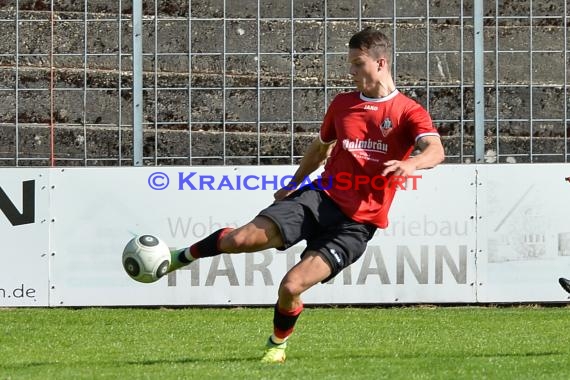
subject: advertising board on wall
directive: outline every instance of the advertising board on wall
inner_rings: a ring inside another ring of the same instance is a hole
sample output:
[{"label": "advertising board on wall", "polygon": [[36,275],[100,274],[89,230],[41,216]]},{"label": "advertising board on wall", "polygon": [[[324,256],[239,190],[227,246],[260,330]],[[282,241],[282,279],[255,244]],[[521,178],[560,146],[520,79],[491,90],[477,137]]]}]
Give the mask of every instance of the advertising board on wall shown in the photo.
[{"label": "advertising board on wall", "polygon": [[[300,260],[304,241],[284,251],[270,250],[251,254],[225,255],[202,259],[151,284],[137,283],[125,273],[121,261],[123,247],[136,234],[154,234],[173,247],[186,247],[224,226],[236,227],[248,222],[273,201],[273,193],[288,183],[295,168],[290,166],[266,166],[262,167],[184,167],[0,169],[0,234],[7,243],[1,255],[0,306],[225,305],[273,305],[276,299],[278,285],[286,271]],[[563,302],[569,299],[556,283],[558,276],[570,276],[570,233],[563,213],[570,205],[564,196],[570,189],[570,184],[559,180],[567,165],[443,165],[435,169],[422,171],[398,191],[390,213],[390,224],[386,229],[377,230],[362,258],[332,280],[311,289],[304,295],[304,302],[312,304],[364,304],[514,302]]]},{"label": "advertising board on wall", "polygon": [[[163,168],[159,171],[155,168],[66,170],[53,179],[58,191],[53,193],[53,204],[57,212],[53,233],[53,242],[62,254],[55,257],[52,265],[55,290],[50,293],[50,300],[53,305],[179,304],[274,304],[280,279],[296,261],[304,248],[302,243],[284,252],[274,250],[244,255],[229,255],[199,260],[186,270],[177,271],[154,284],[138,284],[127,277],[120,264],[120,250],[134,234],[148,233],[163,238],[170,246],[185,247],[224,226],[236,227],[249,221],[263,208],[272,202],[273,193],[280,188],[282,180],[293,173],[291,167],[239,167],[235,168]],[[442,184],[436,171],[423,173],[416,190],[400,190],[394,206],[393,221],[389,229],[378,231],[370,243],[364,257],[329,283],[311,289],[306,296],[307,303],[359,303],[424,302],[475,302],[475,220],[475,188],[471,171],[449,166],[440,170],[455,178],[453,182]],[[443,208],[441,204],[452,201],[457,207]]]},{"label": "advertising board on wall", "polygon": [[48,261],[51,254],[49,240],[49,230],[51,222],[49,211],[49,187],[47,171],[40,169],[30,169],[20,170],[2,169],[0,173],[0,239],[1,243],[0,248],[0,306],[47,306],[49,290],[49,268]]},{"label": "advertising board on wall", "polygon": [[480,217],[478,240],[482,260],[478,267],[480,273],[479,277],[478,298],[479,302],[510,302],[515,299],[519,302],[552,301],[560,300],[561,296],[568,299],[557,283],[559,277],[570,277],[570,219],[567,215],[570,211],[570,183],[566,180],[570,173],[570,166],[562,164],[536,165],[532,164],[518,164],[509,166],[507,176],[504,167],[486,166],[479,167],[479,177],[482,184],[478,192],[480,199]]}]

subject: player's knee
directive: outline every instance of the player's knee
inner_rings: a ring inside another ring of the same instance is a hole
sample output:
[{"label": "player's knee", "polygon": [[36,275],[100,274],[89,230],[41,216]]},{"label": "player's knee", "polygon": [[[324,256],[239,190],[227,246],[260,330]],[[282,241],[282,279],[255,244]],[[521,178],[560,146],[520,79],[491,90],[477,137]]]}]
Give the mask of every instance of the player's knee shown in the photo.
[{"label": "player's knee", "polygon": [[278,293],[280,298],[285,299],[292,299],[299,296],[303,292],[303,288],[300,283],[297,282],[287,277],[283,279],[280,285]]}]

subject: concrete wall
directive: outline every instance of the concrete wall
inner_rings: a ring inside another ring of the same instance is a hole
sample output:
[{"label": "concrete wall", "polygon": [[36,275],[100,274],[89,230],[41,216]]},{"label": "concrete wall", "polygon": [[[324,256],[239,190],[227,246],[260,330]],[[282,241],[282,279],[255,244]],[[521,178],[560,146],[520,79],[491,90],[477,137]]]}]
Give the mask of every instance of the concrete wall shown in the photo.
[{"label": "concrete wall", "polygon": [[[291,39],[291,5],[287,2],[261,2],[260,21],[259,50],[262,54],[258,63],[257,1],[226,1],[225,68],[224,63],[224,19],[222,0],[191,2],[159,2],[157,30],[154,21],[154,2],[145,2],[144,44],[145,88],[145,153],[148,164],[187,164],[191,155],[193,164],[263,164],[291,162],[291,156],[301,155],[308,141],[313,138],[328,102],[343,87],[350,87],[345,60],[347,38],[359,28],[356,20],[324,19],[323,1],[294,1],[294,31]],[[87,157],[90,165],[117,164],[119,156],[128,164],[131,150],[132,84],[130,4],[117,5],[91,0],[86,14],[82,2],[57,1],[54,35],[55,91],[54,95],[55,145],[59,165],[82,164]],[[486,1],[485,18],[486,143],[490,162],[498,143],[501,156],[511,154],[516,162],[529,162],[528,152],[559,155],[533,157],[533,161],[564,161],[566,108],[570,109],[565,80],[570,70],[570,62],[564,62],[564,26],[561,19],[541,18],[534,20],[532,49],[551,52],[511,52],[495,55],[495,45],[504,51],[529,50],[529,1],[511,1],[499,3],[499,15],[521,17],[500,20],[499,29],[495,28],[495,3]],[[473,72],[471,2],[464,2],[464,25],[459,24],[459,1],[430,1],[430,18],[429,31],[421,17],[426,15],[425,1],[397,1],[396,55],[395,76],[398,87],[429,109],[443,136],[450,162],[469,162],[473,151]],[[49,3],[40,1],[20,1],[18,41],[16,45],[15,1],[0,1],[0,114],[0,165],[16,165],[14,158],[44,158],[49,156],[51,99],[49,91],[51,30]],[[393,37],[393,0],[362,1],[361,17],[384,17],[373,22],[364,19],[362,25],[374,25]],[[533,17],[564,15],[563,0],[533,3]],[[357,1],[343,0],[326,10],[328,18],[356,17]],[[155,37],[159,54],[186,53],[185,55],[160,55],[154,77]],[[18,165],[49,163],[45,159],[31,162],[19,161]],[[187,15],[200,18],[192,21],[190,42]],[[193,53],[212,54],[187,56],[190,43]],[[83,20],[87,14],[87,40]],[[154,96],[155,80],[158,88],[158,100]],[[85,64],[83,57],[85,47],[89,55]],[[429,48],[429,66],[424,51]],[[122,11],[121,27],[117,20]],[[295,86],[292,102],[291,85]],[[326,47],[326,62],[322,53]]]}]

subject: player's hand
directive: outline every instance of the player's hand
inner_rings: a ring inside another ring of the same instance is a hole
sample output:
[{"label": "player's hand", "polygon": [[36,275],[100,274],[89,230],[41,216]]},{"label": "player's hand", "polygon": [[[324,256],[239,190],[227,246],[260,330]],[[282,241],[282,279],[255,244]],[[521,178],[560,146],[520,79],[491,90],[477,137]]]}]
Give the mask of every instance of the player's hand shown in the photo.
[{"label": "player's hand", "polygon": [[277,200],[281,200],[287,197],[287,196],[295,191],[295,189],[290,187],[285,187],[280,189],[274,193],[274,199]]},{"label": "player's hand", "polygon": [[412,162],[408,161],[391,160],[384,163],[385,167],[381,174],[382,176],[386,176],[391,173],[396,176],[400,176],[405,177],[413,175],[417,168]]}]

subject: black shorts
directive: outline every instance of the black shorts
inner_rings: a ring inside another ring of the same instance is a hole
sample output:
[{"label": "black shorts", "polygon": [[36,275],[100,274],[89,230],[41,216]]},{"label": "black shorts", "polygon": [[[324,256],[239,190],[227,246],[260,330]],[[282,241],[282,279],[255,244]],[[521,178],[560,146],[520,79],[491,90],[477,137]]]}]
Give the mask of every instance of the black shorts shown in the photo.
[{"label": "black shorts", "polygon": [[310,250],[319,252],[330,263],[332,274],[323,283],[328,281],[361,257],[365,250],[368,242],[374,234],[376,226],[369,224],[358,223],[347,217],[331,199],[327,196],[325,192],[308,185],[294,192],[281,201],[277,201],[258,214],[270,219],[279,227],[284,244],[279,250],[284,250],[304,239],[307,241],[307,246],[300,257],[302,257]]}]

